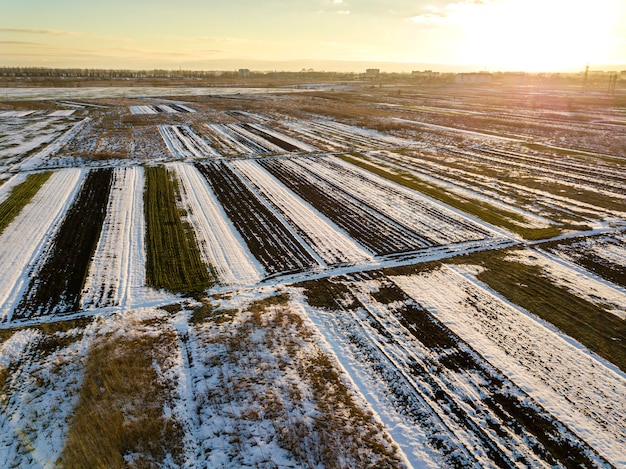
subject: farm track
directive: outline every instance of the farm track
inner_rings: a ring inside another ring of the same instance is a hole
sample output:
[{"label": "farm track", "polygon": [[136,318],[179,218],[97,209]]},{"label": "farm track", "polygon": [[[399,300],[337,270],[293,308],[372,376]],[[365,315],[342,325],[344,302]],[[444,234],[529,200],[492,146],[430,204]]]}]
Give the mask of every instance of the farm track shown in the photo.
[{"label": "farm track", "polygon": [[[458,337],[386,278],[375,274],[362,273],[336,279],[342,288],[330,294],[341,299],[342,307],[336,302],[337,312],[361,341],[366,340],[376,369],[391,368],[386,379],[393,390],[401,381],[411,388],[409,395],[425,406],[439,419],[439,425],[423,427],[430,435],[430,444],[436,444],[438,432],[445,432],[454,444],[444,452],[448,465],[458,467],[481,467],[485,466],[510,467],[543,467],[547,464],[568,467],[579,465],[586,467],[606,467],[607,462],[578,437],[556,420],[512,382],[486,362]],[[372,293],[370,285],[373,280],[379,283],[379,291]],[[464,454],[459,457],[458,448]],[[412,406],[408,405],[401,412]]]},{"label": "farm track", "polygon": [[105,217],[113,175],[113,169],[95,169],[88,173],[76,201],[69,210],[55,238],[48,248],[44,263],[33,277],[24,297],[16,309],[14,316],[19,319],[54,314],[65,314],[81,310],[80,297],[88,271],[90,261],[96,248]]},{"label": "farm track", "polygon": [[318,264],[276,217],[245,185],[241,179],[225,164],[211,163],[196,163],[197,168],[207,180],[228,216],[243,237],[251,252],[263,266],[269,275],[299,272]]}]

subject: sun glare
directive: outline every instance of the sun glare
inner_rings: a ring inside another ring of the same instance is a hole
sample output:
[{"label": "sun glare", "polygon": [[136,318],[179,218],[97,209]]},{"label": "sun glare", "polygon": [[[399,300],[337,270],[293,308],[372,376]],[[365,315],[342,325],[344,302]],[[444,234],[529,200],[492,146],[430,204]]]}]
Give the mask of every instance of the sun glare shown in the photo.
[{"label": "sun glare", "polygon": [[465,12],[464,24],[466,25],[460,49],[460,58],[469,63],[480,64],[495,69],[534,72],[582,68],[587,63],[604,63],[608,59],[619,0],[597,0],[592,5],[587,2],[560,0],[504,0],[481,5]]}]

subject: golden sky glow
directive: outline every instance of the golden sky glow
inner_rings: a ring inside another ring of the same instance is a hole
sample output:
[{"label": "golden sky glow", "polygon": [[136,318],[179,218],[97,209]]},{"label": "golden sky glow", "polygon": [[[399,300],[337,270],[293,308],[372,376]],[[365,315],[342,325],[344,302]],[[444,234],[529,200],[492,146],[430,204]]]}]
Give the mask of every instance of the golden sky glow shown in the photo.
[{"label": "golden sky glow", "polygon": [[581,70],[588,64],[592,66],[626,65],[626,0],[462,0],[455,2],[436,0],[360,0],[275,0],[267,2],[240,0],[229,2],[209,0],[112,0],[97,3],[74,0],[0,0],[0,65],[70,67],[229,69],[237,68],[298,70],[304,68],[351,70],[350,62],[380,63],[383,70],[395,67],[382,62],[398,62],[397,70],[412,70],[416,64],[446,64],[465,69],[544,71]]}]

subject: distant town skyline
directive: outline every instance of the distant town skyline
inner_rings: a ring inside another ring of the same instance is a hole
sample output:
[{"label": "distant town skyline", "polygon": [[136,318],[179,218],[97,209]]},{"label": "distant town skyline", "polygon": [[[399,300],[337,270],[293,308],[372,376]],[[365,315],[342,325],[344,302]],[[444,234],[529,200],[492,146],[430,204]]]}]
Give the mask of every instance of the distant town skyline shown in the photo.
[{"label": "distant town skyline", "polygon": [[597,0],[593,2],[574,0],[414,0],[292,0],[220,2],[209,0],[180,0],[176,2],[136,0],[99,2],[24,0],[0,0],[0,66],[153,69],[208,69],[297,70],[308,68],[330,71],[358,71],[365,67],[377,67],[384,71],[395,72],[427,68],[443,71],[500,71],[565,72],[582,70],[588,63],[592,69],[617,69],[626,64],[626,3],[622,0]]}]

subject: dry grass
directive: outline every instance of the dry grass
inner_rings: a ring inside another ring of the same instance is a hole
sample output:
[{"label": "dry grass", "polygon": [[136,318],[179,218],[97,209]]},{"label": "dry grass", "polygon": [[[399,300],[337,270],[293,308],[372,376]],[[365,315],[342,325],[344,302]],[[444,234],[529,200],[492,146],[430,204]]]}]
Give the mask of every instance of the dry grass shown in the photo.
[{"label": "dry grass", "polygon": [[[208,353],[201,359],[206,365],[211,386],[198,396],[199,413],[215,422],[217,426],[223,425],[231,450],[219,449],[228,452],[234,467],[250,447],[261,443],[277,445],[289,454],[297,467],[401,467],[397,451],[371,413],[364,410],[344,383],[336,364],[316,345],[314,336],[301,316],[290,308],[288,293],[279,294],[258,300],[238,312],[231,310],[227,321],[212,315],[210,321],[196,327]],[[266,454],[264,459],[256,463],[258,467],[276,467],[271,454]],[[267,429],[259,433],[257,429]]]},{"label": "dry grass", "polygon": [[97,468],[158,467],[170,455],[177,464],[182,464],[182,429],[175,419],[164,415],[163,410],[171,391],[159,378],[153,362],[162,362],[175,344],[176,338],[175,333],[162,333],[130,337],[121,336],[105,339],[93,347],[88,357],[78,404],[69,426],[67,440],[58,463],[62,468]]}]

